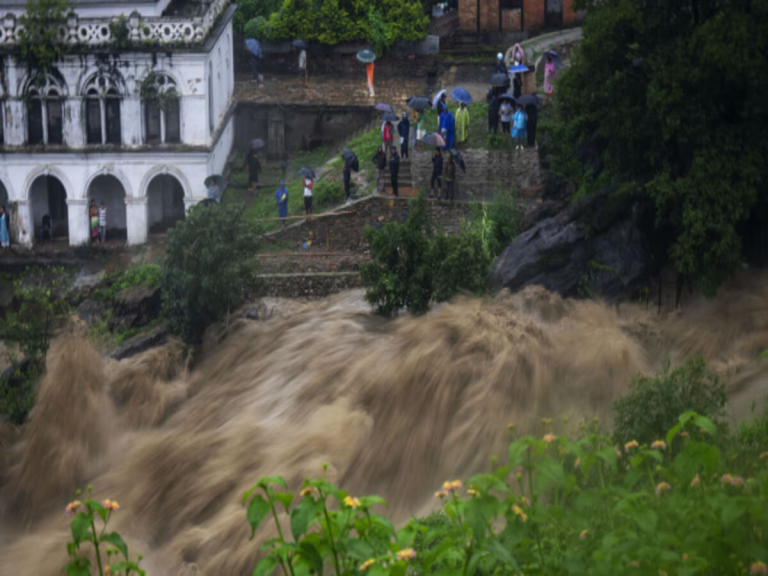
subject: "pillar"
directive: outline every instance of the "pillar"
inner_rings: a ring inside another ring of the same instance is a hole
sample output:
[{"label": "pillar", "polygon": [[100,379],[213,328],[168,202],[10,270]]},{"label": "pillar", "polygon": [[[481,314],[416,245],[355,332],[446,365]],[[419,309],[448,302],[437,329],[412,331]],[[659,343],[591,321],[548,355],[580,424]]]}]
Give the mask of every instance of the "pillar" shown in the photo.
[{"label": "pillar", "polygon": [[19,200],[11,203],[10,208],[10,219],[11,237],[13,242],[27,246],[31,246],[34,239],[34,224],[32,220],[32,213],[30,204],[28,200]]},{"label": "pillar", "polygon": [[90,228],[88,214],[88,203],[87,199],[73,199],[67,198],[68,214],[68,232],[70,245],[75,246],[87,244],[90,238]]},{"label": "pillar", "polygon": [[146,243],[148,234],[147,197],[126,197],[126,218],[127,240],[128,245],[136,245]]},{"label": "pillar", "polygon": [[285,153],[285,131],[283,111],[279,108],[274,108],[270,110],[268,118],[268,156],[273,159],[282,159]]}]

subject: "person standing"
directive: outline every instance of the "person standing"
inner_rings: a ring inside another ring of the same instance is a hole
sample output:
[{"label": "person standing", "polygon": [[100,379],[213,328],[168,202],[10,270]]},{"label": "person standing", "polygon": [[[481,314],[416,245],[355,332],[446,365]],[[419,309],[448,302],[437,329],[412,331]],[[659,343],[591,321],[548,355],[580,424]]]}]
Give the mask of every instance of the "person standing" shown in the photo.
[{"label": "person standing", "polygon": [[446,109],[442,115],[440,124],[441,134],[443,132],[446,143],[446,149],[450,150],[454,147],[456,135],[455,124],[455,120],[452,113]]},{"label": "person standing", "polygon": [[99,211],[98,212],[99,218],[100,238],[101,244],[104,244],[106,239],[107,213],[107,210],[104,202],[102,201],[99,207]]},{"label": "person standing", "polygon": [[392,190],[395,197],[399,197],[398,185],[398,181],[400,162],[400,158],[396,149],[393,147],[392,154],[390,160],[389,166]]},{"label": "person standing", "polygon": [[553,98],[553,81],[556,74],[556,70],[554,65],[550,56],[547,56],[545,67],[544,81],[545,101],[551,101]]},{"label": "person standing", "polygon": [[249,178],[249,189],[253,189],[258,187],[259,174],[261,170],[261,165],[256,153],[255,150],[250,150],[245,161],[245,167],[247,167]]},{"label": "person standing", "polygon": [[92,243],[97,243],[99,240],[99,222],[98,209],[93,198],[90,201],[88,212],[90,222],[91,240]]},{"label": "person standing", "polygon": [[288,215],[288,192],[283,180],[281,181],[275,195],[275,199],[278,209],[278,216],[282,222],[283,230],[286,226],[286,219]]},{"label": "person standing", "polygon": [[520,150],[524,149],[524,145],[526,140],[526,129],[527,125],[525,112],[521,104],[514,116],[515,127],[517,139],[517,144],[516,149]]},{"label": "person standing", "polygon": [[456,169],[456,165],[453,154],[449,154],[448,161],[445,168],[445,199],[452,202],[454,199],[454,188]]},{"label": "person standing", "polygon": [[457,142],[460,143],[464,143],[468,140],[469,124],[469,113],[466,104],[462,102],[456,113],[455,119]]},{"label": "person standing", "polygon": [[507,74],[507,69],[503,59],[503,55],[500,51],[497,55],[495,66],[495,73]]},{"label": "person standing", "polygon": [[446,95],[447,94],[443,93],[438,101],[437,105],[437,109],[438,131],[441,126],[442,115],[448,110],[446,100]]},{"label": "person standing", "polygon": [[527,140],[530,147],[536,147],[536,132],[538,116],[538,110],[536,104],[531,104],[526,107],[527,118],[528,122],[527,129]]},{"label": "person standing", "polygon": [[4,249],[9,248],[10,242],[10,236],[9,219],[7,211],[5,205],[0,205],[0,246]]},{"label": "person standing", "polygon": [[514,111],[513,108],[508,99],[505,99],[500,109],[502,129],[503,134],[510,138],[511,138],[510,125]]},{"label": "person standing", "polygon": [[513,95],[517,100],[522,94],[522,88],[523,84],[521,74],[517,73],[514,77],[513,84]]},{"label": "person standing", "polygon": [[424,111],[415,111],[415,119],[416,127],[414,137],[414,150],[421,150],[421,140],[424,136]]},{"label": "person standing", "polygon": [[487,94],[488,110],[488,133],[497,134],[498,124],[498,112],[499,100],[493,89],[489,89]]},{"label": "person standing", "polygon": [[401,119],[397,126],[398,133],[400,138],[400,154],[403,159],[407,159],[409,155],[410,122],[406,111],[403,111]]},{"label": "person standing", "polygon": [[311,215],[313,211],[312,193],[313,187],[313,180],[309,176],[305,176],[304,181],[304,203],[305,215]]},{"label": "person standing", "polygon": [[436,148],[432,158],[433,169],[432,172],[430,186],[430,198],[434,198],[434,193],[436,189],[438,197],[439,197],[442,186],[442,180],[441,180],[443,169],[443,160],[440,148]]},{"label": "person standing", "polygon": [[345,158],[343,172],[343,178],[344,186],[346,197],[347,204],[351,203],[351,174],[352,166],[354,162],[354,156],[351,155]]},{"label": "person standing", "polygon": [[386,156],[381,146],[379,146],[377,151],[373,156],[372,160],[376,166],[377,172],[377,187],[376,189],[377,193],[381,194],[385,192],[384,177],[387,163]]},{"label": "person standing", "polygon": [[303,47],[299,55],[299,77],[304,76],[305,84],[308,84],[308,77],[307,60],[307,56],[306,51]]},{"label": "person standing", "polygon": [[383,142],[385,155],[389,155],[393,147],[394,131],[393,125],[388,121],[384,124],[383,133]]},{"label": "person standing", "polygon": [[372,97],[375,95],[374,90],[374,62],[369,62],[366,66],[367,80],[370,96]]}]

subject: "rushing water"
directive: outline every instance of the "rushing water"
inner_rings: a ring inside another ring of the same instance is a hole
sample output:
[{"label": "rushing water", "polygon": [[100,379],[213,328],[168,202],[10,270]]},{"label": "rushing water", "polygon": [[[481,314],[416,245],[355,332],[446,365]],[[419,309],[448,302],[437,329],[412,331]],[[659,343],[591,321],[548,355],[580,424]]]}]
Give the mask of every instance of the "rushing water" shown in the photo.
[{"label": "rushing water", "polygon": [[281,474],[295,487],[305,475],[319,475],[327,461],[330,477],[355,494],[377,493],[389,499],[395,521],[431,511],[433,490],[446,478],[461,477],[486,467],[491,454],[504,454],[510,421],[523,431],[537,432],[540,417],[570,417],[570,426],[586,414],[609,418],[611,402],[623,393],[634,374],[654,372],[666,358],[677,364],[688,354],[699,354],[728,379],[732,415],[745,416],[752,401],[768,395],[768,361],[758,362],[759,353],[768,346],[768,275],[753,273],[736,280],[712,301],[693,301],[682,311],[661,319],[652,306],[622,305],[620,310],[591,301],[567,301],[536,288],[486,301],[461,299],[419,318],[403,317],[389,322],[369,314],[358,290],[262,323],[236,322],[211,338],[193,370],[186,367],[180,346],[170,346],[121,363],[102,358],[85,339],[62,336],[51,350],[37,405],[20,436],[0,428],[0,507],[0,575],[58,576],[65,561],[68,524],[62,510],[76,488],[92,482],[96,496],[117,499],[122,507],[113,520],[133,551],[143,551],[148,575],[250,575],[258,557],[258,541],[268,536],[268,527],[250,541],[240,494],[262,475]]}]

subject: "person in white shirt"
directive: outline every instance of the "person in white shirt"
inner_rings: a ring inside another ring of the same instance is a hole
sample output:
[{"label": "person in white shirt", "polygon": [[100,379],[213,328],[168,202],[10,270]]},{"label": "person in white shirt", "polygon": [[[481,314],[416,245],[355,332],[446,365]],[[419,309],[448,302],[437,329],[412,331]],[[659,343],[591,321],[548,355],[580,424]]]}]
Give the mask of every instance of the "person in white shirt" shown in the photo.
[{"label": "person in white shirt", "polygon": [[107,210],[105,205],[102,200],[98,211],[100,231],[100,238],[101,244],[105,243],[106,236],[107,214]]},{"label": "person in white shirt", "polygon": [[510,103],[506,98],[500,108],[501,120],[502,125],[503,133],[510,137],[510,126],[512,118],[513,112],[513,108]]},{"label": "person in white shirt", "polygon": [[302,49],[299,56],[299,75],[304,75],[305,83],[308,83],[307,59],[306,49]]},{"label": "person in white shirt", "polygon": [[312,201],[312,196],[313,182],[311,178],[305,176],[304,181],[304,201],[305,215],[311,215],[313,210]]}]

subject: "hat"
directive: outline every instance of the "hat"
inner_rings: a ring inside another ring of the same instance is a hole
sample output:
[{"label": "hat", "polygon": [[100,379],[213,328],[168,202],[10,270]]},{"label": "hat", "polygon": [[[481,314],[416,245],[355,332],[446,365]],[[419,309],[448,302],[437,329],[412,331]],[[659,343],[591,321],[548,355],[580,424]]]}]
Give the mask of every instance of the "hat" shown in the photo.
[{"label": "hat", "polygon": [[503,60],[503,56],[501,52],[500,51],[497,55],[497,59],[499,60]]},{"label": "hat", "polygon": [[284,185],[284,181],[282,179],[280,182],[281,187],[282,186]]}]

